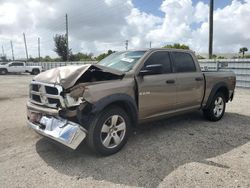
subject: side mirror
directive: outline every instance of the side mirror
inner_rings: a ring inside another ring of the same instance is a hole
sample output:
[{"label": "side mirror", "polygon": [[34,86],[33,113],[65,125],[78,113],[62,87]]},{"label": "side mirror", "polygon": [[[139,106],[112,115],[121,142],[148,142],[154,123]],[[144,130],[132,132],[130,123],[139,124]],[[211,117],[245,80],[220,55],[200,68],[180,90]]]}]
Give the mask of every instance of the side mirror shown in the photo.
[{"label": "side mirror", "polygon": [[161,74],[163,69],[162,65],[160,64],[151,64],[153,65],[148,65],[142,69],[139,73],[140,76],[150,75]]}]

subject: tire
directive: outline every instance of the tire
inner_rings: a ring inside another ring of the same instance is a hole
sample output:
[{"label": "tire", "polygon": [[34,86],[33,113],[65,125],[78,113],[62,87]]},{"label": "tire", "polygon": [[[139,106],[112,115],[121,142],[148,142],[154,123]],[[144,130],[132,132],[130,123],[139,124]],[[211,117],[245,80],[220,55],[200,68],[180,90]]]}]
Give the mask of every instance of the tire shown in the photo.
[{"label": "tire", "polygon": [[6,75],[8,73],[7,69],[0,69],[0,75]]},{"label": "tire", "polygon": [[215,94],[211,103],[208,108],[203,110],[203,113],[206,118],[211,121],[219,121],[223,116],[225,111],[226,105],[225,95],[223,93],[219,92]]},{"label": "tire", "polygon": [[38,69],[33,69],[31,73],[32,75],[36,75],[40,73],[40,70]]},{"label": "tire", "polygon": [[123,147],[127,142],[130,131],[131,126],[131,122],[130,119],[127,114],[122,108],[115,106],[110,106],[102,111],[95,117],[94,118],[90,125],[88,133],[88,144],[91,149],[98,154],[107,156],[116,153],[123,148]]}]

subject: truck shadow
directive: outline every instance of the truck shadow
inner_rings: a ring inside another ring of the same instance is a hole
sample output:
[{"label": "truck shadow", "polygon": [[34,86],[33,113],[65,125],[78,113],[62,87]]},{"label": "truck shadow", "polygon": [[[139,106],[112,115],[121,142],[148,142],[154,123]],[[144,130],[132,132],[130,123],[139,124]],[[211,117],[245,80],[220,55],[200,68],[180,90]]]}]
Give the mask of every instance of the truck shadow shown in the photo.
[{"label": "truck shadow", "polygon": [[201,162],[210,165],[214,165],[221,168],[230,168],[222,164],[210,162],[206,159],[223,154],[250,141],[250,124],[250,117],[234,113],[226,113],[222,121],[212,123],[204,120],[199,112],[195,113],[147,124],[136,129],[125,148],[117,154],[107,157],[96,156],[87,148],[86,144],[82,144],[76,151],[68,152],[43,138],[36,143],[36,149],[41,158],[50,166],[60,173],[68,175],[77,180],[90,177],[96,180],[103,180],[119,184],[134,186],[155,187],[170,173],[181,165],[192,162]]}]

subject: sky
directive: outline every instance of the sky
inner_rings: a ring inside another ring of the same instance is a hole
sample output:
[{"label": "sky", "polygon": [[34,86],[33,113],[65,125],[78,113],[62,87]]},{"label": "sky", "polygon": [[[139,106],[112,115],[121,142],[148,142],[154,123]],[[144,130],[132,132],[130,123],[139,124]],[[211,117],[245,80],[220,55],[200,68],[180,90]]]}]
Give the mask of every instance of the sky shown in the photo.
[{"label": "sky", "polygon": [[[198,53],[207,53],[208,49],[208,22],[209,0],[104,0],[76,0],[72,1],[66,0],[0,0],[0,44],[3,48],[5,54],[10,58],[11,54],[10,41],[13,41],[15,59],[26,57],[23,38],[23,33],[26,33],[27,44],[29,56],[38,57],[38,46],[37,41],[39,36],[41,41],[41,56],[49,55],[55,57],[53,37],[57,34],[65,34],[65,14],[68,13],[69,23],[69,43],[70,47],[74,53],[81,52],[97,55],[109,49],[119,51],[125,49],[125,41],[129,39],[129,49],[144,48],[148,48],[151,41],[153,47],[161,47],[167,44],[182,43],[190,46],[191,49]],[[215,4],[214,9],[214,53],[237,53],[240,47],[246,46],[250,50],[250,0],[214,0]]]},{"label": "sky", "polygon": [[[164,15],[164,14],[160,9],[160,7],[163,1],[161,0],[134,0],[133,2],[135,6],[136,7],[137,7],[141,10],[145,12],[153,14],[159,16],[163,17]],[[214,3],[214,7],[215,9],[219,8],[223,8],[228,5],[233,1],[231,0],[215,0]],[[194,0],[191,2],[195,5],[200,1],[198,0]],[[202,2],[206,4],[209,4],[209,0],[204,0],[200,2]]]}]

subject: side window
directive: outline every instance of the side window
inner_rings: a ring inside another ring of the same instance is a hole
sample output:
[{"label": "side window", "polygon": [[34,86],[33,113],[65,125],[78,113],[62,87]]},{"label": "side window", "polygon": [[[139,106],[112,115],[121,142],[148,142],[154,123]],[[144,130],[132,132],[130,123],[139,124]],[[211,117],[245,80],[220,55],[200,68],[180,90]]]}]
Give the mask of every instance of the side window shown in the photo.
[{"label": "side window", "polygon": [[173,72],[171,70],[171,62],[169,54],[169,52],[163,51],[157,51],[159,52],[154,52],[146,61],[144,64],[144,68],[145,67],[148,65],[161,64],[163,68],[163,72],[161,73],[169,73]]},{"label": "side window", "polygon": [[196,70],[195,64],[191,55],[187,53],[179,52],[172,52],[172,54],[174,62],[175,72],[195,72]]},{"label": "side window", "polygon": [[18,66],[17,63],[12,63],[11,66],[12,67]]},{"label": "side window", "polygon": [[11,66],[24,66],[23,63],[13,63],[11,64],[9,65]]},{"label": "side window", "polygon": [[16,63],[16,66],[23,66],[23,63]]}]

